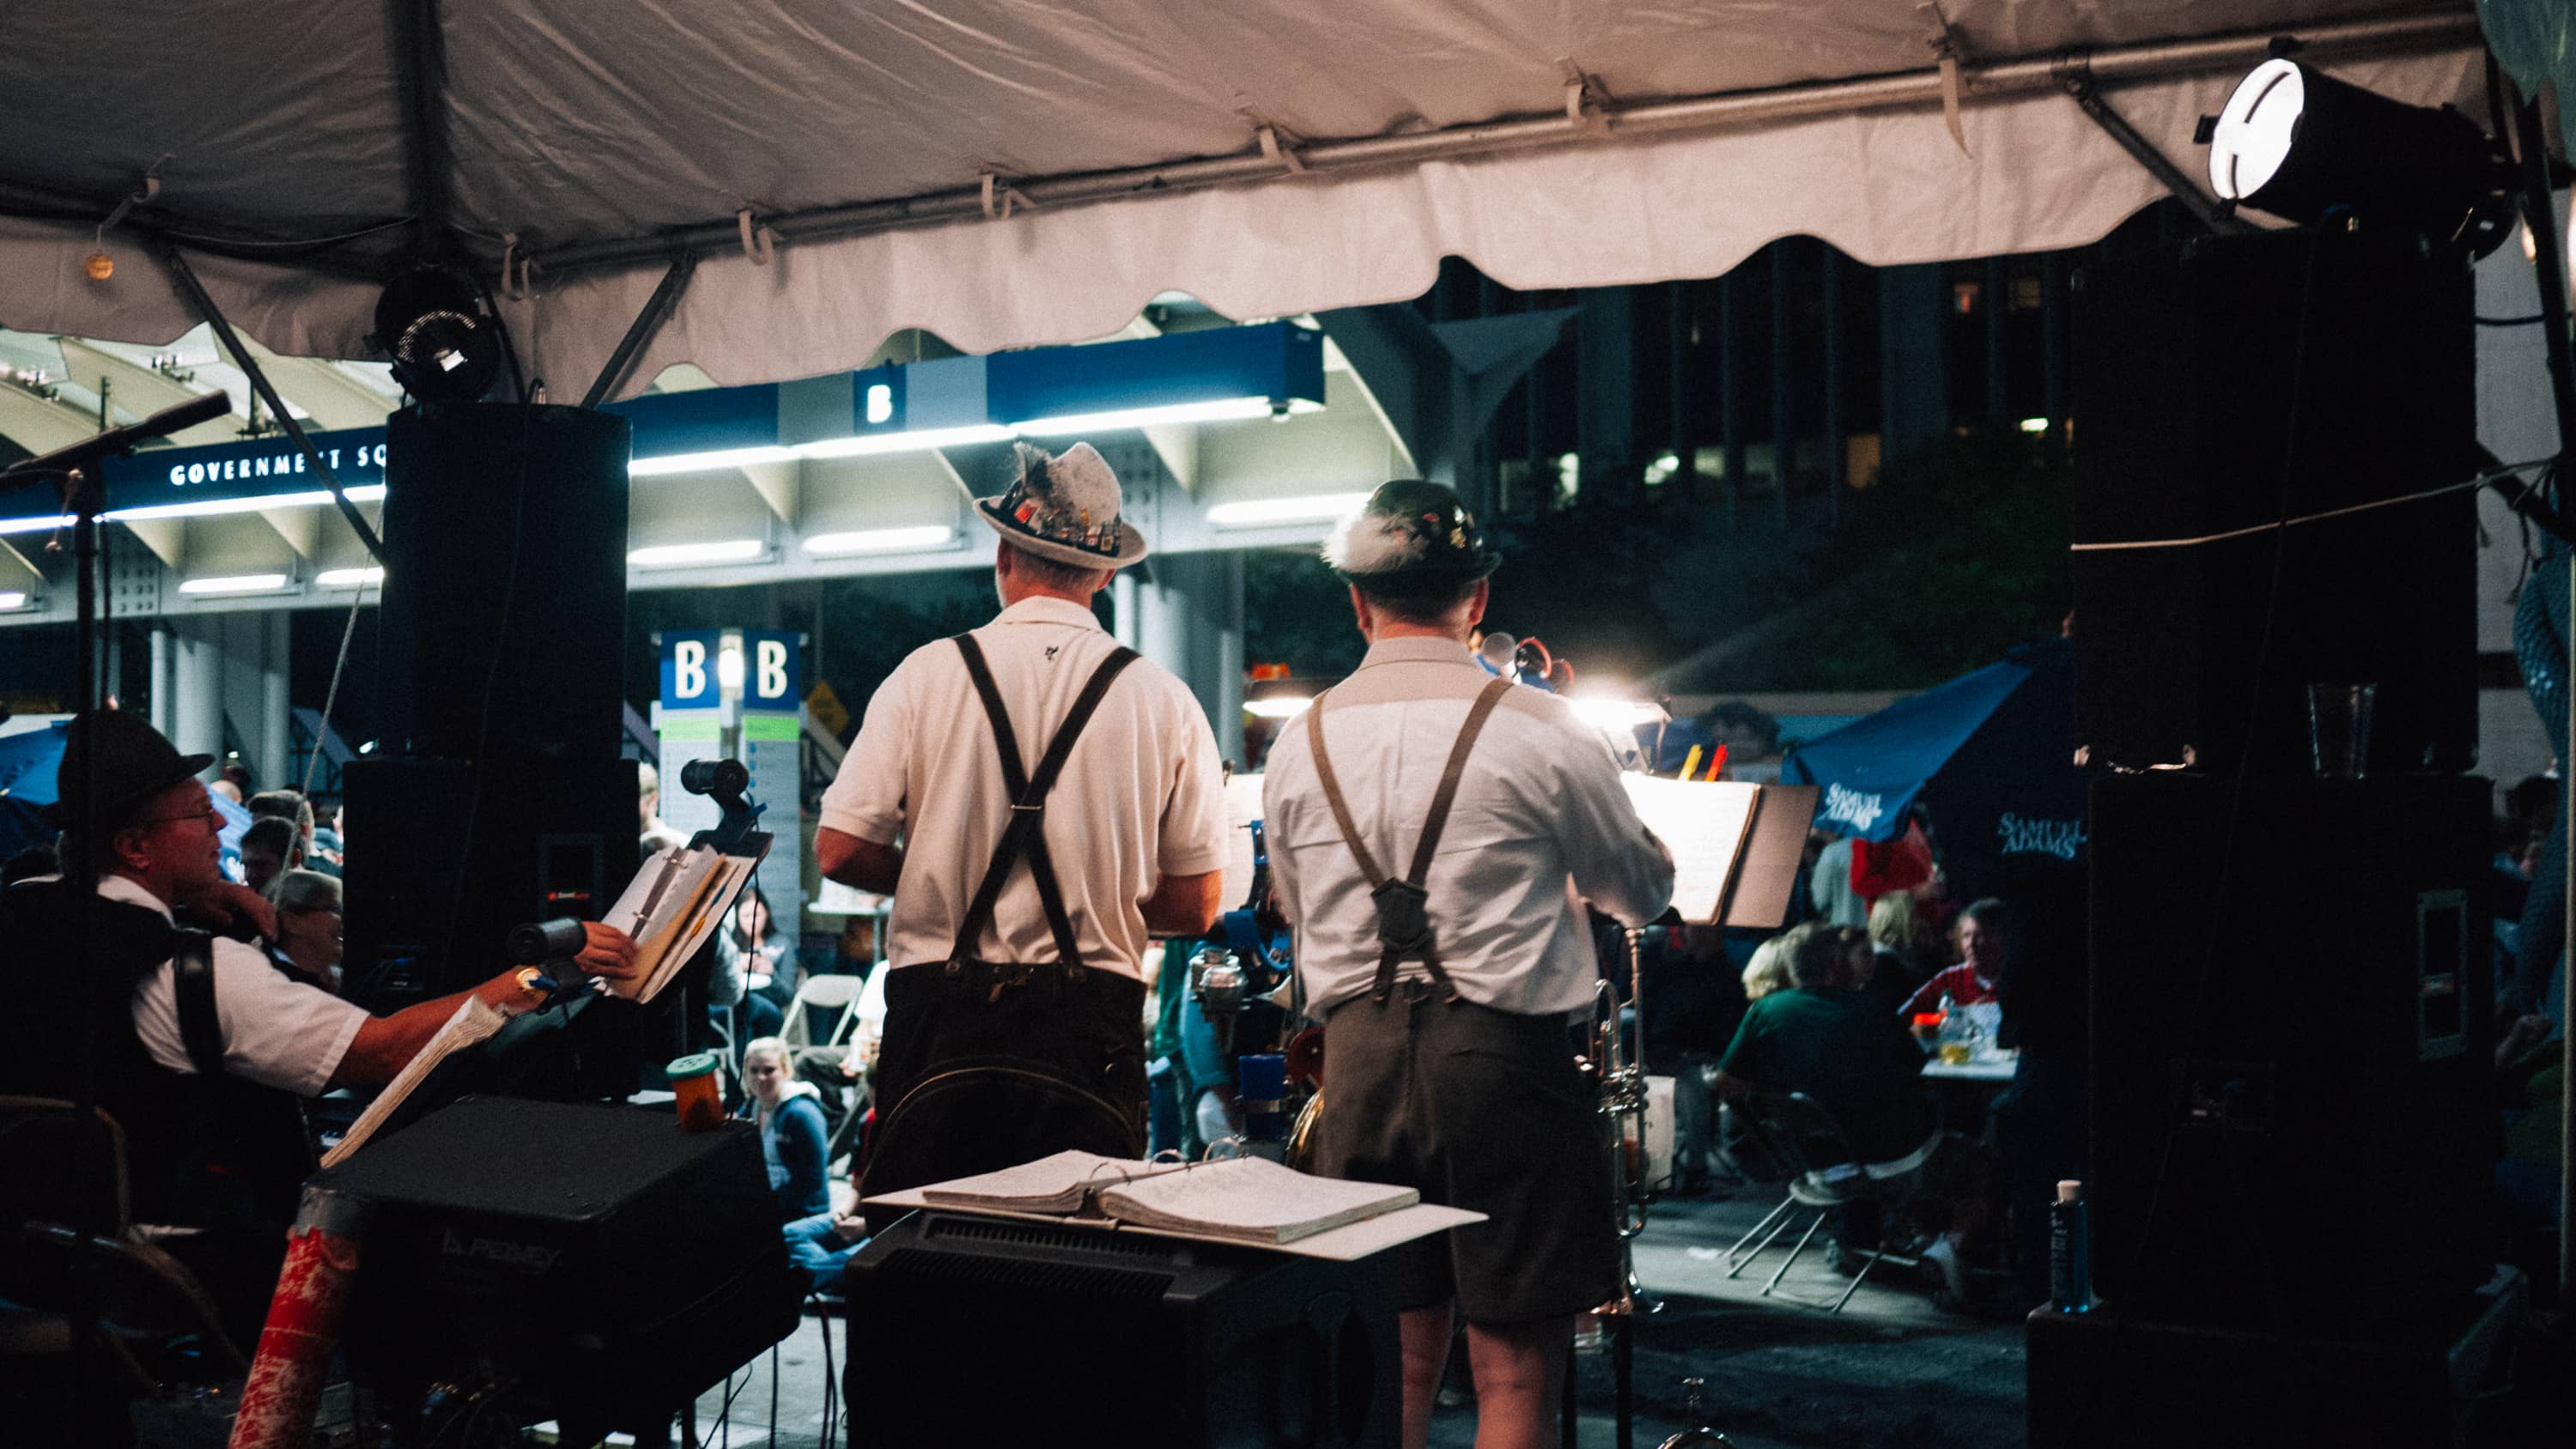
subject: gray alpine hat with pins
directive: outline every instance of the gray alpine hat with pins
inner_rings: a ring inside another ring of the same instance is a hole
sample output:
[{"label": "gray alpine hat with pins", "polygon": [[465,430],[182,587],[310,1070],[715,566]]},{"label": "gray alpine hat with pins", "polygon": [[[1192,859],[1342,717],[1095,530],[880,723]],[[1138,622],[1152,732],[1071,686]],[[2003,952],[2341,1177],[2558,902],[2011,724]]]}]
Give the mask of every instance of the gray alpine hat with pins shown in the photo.
[{"label": "gray alpine hat with pins", "polygon": [[1122,520],[1123,497],[1117,476],[1093,446],[1084,441],[1055,457],[1027,442],[1016,445],[1017,479],[1004,494],[975,500],[978,513],[1011,546],[1050,561],[1086,568],[1124,567],[1144,560],[1149,549],[1140,531]]}]

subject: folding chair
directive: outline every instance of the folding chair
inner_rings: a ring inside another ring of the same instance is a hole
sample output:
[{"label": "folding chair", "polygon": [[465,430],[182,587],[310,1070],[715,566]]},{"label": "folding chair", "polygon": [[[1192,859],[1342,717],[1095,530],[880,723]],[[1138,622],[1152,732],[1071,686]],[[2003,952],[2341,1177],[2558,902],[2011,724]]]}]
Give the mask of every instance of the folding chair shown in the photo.
[{"label": "folding chair", "polygon": [[[866,979],[856,974],[813,974],[800,981],[781,1026],[781,1036],[790,1046],[840,1045],[856,1028],[856,1003]],[[813,1018],[817,1012],[837,1012],[837,1019],[824,1040],[817,1042],[813,1035]]]},{"label": "folding chair", "polygon": [[[1783,1202],[1727,1251],[1728,1278],[1735,1278],[1790,1227],[1799,1210],[1813,1211],[1805,1229],[1760,1292],[1770,1298],[1833,1210],[1868,1201],[1891,1206],[1903,1199],[1913,1168],[1885,1174],[1862,1162],[1831,1113],[1805,1093],[1756,1094],[1746,1114],[1748,1133],[1766,1154],[1788,1168]],[[1864,1262],[1840,1295],[1828,1303],[1777,1293],[1788,1302],[1838,1313],[1878,1263],[1889,1260],[1910,1268],[1916,1259],[1875,1249],[1846,1250],[1861,1252]],[[1737,1253],[1759,1233],[1762,1240],[1738,1260]]]}]

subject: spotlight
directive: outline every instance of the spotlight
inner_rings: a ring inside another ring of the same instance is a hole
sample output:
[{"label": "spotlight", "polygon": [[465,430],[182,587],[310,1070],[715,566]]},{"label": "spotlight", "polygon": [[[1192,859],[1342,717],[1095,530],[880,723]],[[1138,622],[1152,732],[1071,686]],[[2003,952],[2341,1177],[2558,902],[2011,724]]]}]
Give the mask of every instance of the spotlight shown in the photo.
[{"label": "spotlight", "polygon": [[1247,687],[1244,702],[1245,710],[1259,718],[1283,720],[1296,716],[1311,706],[1314,696],[1320,692],[1320,683],[1314,680],[1283,677],[1256,681]]},{"label": "spotlight", "polygon": [[423,267],[393,279],[381,296],[375,309],[373,343],[390,357],[395,378],[407,392],[424,403],[471,402],[486,394],[504,359],[496,323],[479,292],[469,280],[443,268]]},{"label": "spotlight", "polygon": [[2203,117],[2199,138],[2209,146],[2210,183],[2218,196],[2303,224],[2317,222],[2333,209],[2346,208],[2364,225],[2404,226],[2482,258],[2503,241],[2511,224],[2514,185],[2510,167],[2477,124],[2452,109],[2411,106],[2340,81],[2295,61],[2275,57],[2259,65],[2240,82],[2216,117]]}]

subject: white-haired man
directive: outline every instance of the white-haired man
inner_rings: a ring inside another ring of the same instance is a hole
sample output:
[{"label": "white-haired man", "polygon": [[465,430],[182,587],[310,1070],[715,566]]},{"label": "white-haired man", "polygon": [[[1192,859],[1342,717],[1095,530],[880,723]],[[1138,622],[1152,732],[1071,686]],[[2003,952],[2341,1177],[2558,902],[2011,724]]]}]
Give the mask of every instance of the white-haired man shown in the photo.
[{"label": "white-haired man", "polygon": [[1599,970],[1580,898],[1632,925],[1659,916],[1672,893],[1673,861],[1635,814],[1602,741],[1560,699],[1488,674],[1467,649],[1497,561],[1448,487],[1411,480],[1385,484],[1326,547],[1370,647],[1358,670],[1287,727],[1269,757],[1263,802],[1272,869],[1311,1012],[1324,1017],[1326,1076],[1315,1168],[1326,1175],[1412,1185],[1429,1201],[1485,1212],[1489,1220],[1397,1250],[1394,1272],[1403,1351],[1405,1444],[1423,1446],[1454,1314],[1464,1314],[1479,1408],[1478,1449],[1554,1444],[1573,1318],[1614,1295],[1620,1273],[1608,1165],[1590,1090],[1574,1064],[1568,1021],[1590,1011]]},{"label": "white-haired man", "polygon": [[1002,611],[989,625],[913,652],[869,699],[862,727],[821,807],[815,852],[824,874],[860,889],[893,894],[887,1021],[875,1079],[881,1109],[863,1188],[870,1195],[1027,1161],[1071,1146],[1129,1158],[1144,1154],[1143,956],[1150,935],[1197,935],[1214,923],[1226,834],[1218,759],[1210,724],[1185,684],[1115,643],[1092,615],[1090,599],[1147,550],[1140,532],[1122,520],[1119,481],[1087,442],[1056,458],[1022,444],[1012,488],[976,506],[1002,540],[994,565]]}]

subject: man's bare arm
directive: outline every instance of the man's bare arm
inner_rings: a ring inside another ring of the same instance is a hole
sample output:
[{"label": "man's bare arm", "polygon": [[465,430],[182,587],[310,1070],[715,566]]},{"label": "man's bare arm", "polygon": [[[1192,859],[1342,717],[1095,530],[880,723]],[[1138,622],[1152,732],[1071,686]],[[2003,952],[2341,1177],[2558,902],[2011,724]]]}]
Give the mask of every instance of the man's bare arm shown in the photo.
[{"label": "man's bare arm", "polygon": [[[470,990],[412,1006],[389,1016],[370,1018],[360,1026],[326,1084],[331,1088],[379,1086],[393,1079],[441,1029],[470,994],[499,1008],[516,1003],[523,994],[514,968]],[[612,979],[632,977],[635,945],[624,933],[597,923],[585,924],[588,941],[576,960],[583,972]]]},{"label": "man's bare arm", "polygon": [[894,894],[905,856],[901,846],[878,843],[827,827],[817,829],[815,846],[818,869],[825,877],[861,890],[887,895]]},{"label": "man's bare arm", "polygon": [[1151,933],[1160,936],[1187,936],[1203,934],[1213,926],[1218,916],[1222,884],[1221,871],[1194,875],[1162,877],[1151,896],[1142,903],[1142,915]]}]

